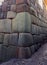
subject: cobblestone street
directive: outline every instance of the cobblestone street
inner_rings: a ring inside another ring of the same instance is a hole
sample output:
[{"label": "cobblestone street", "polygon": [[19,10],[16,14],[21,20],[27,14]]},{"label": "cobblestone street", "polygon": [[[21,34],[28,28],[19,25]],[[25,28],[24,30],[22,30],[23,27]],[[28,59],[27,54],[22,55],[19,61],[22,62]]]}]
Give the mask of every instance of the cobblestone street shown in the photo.
[{"label": "cobblestone street", "polygon": [[47,43],[45,44],[33,55],[32,56],[30,59],[22,59],[24,60],[17,59],[13,59],[9,61],[2,64],[0,64],[1,65],[47,65]]}]

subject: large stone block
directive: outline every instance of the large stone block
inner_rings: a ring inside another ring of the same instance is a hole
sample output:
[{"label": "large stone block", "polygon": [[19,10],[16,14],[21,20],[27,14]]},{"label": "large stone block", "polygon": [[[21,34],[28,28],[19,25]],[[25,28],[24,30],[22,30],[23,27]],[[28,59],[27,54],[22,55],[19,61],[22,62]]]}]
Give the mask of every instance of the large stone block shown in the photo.
[{"label": "large stone block", "polygon": [[30,9],[31,11],[29,12],[33,15],[37,16],[37,11],[35,10],[35,6],[31,5]]},{"label": "large stone block", "polygon": [[2,49],[2,61],[7,61],[11,59],[11,58],[15,58],[16,56],[16,46],[3,46]]},{"label": "large stone block", "polygon": [[38,26],[33,24],[32,23],[31,31],[32,29],[31,33],[34,34],[38,34]]},{"label": "large stone block", "polygon": [[8,11],[7,13],[7,17],[8,19],[12,19],[16,17],[16,13],[12,11]]},{"label": "large stone block", "polygon": [[30,58],[31,56],[31,51],[29,47],[25,47],[24,49],[25,53],[25,58]]},{"label": "large stone block", "polygon": [[32,46],[30,46],[31,53],[32,55],[35,51],[35,46],[33,44]]},{"label": "large stone block", "polygon": [[43,34],[42,27],[38,26],[38,32],[39,34]]},{"label": "large stone block", "polygon": [[18,43],[18,34],[16,33],[12,33],[14,34],[5,34],[4,37],[4,45],[16,45],[17,47]]},{"label": "large stone block", "polygon": [[21,1],[17,0],[16,0],[16,4],[24,3],[24,0],[19,0]]},{"label": "large stone block", "polygon": [[40,35],[33,35],[33,40],[34,42],[33,41],[34,44],[38,43],[42,43],[43,41],[43,34],[38,34]]},{"label": "large stone block", "polygon": [[30,5],[30,1],[28,0],[22,0],[18,1],[20,0],[16,0],[16,4],[22,4],[26,3],[26,4]]},{"label": "large stone block", "polygon": [[4,20],[0,20],[0,32],[9,32],[10,34],[11,30],[11,20],[9,19],[2,19]]},{"label": "large stone block", "polygon": [[18,48],[19,50],[17,56],[17,57],[23,59],[21,58],[25,58],[25,54],[24,47],[20,47]]},{"label": "large stone block", "polygon": [[[30,58],[31,57],[31,50],[30,50],[30,47],[19,47],[16,53],[17,53],[17,56],[18,58],[23,59],[23,58]],[[18,53],[17,52],[18,52]]]},{"label": "large stone block", "polygon": [[40,20],[39,21],[39,26],[46,27],[47,27],[47,25],[44,21]]},{"label": "large stone block", "polygon": [[14,5],[11,5],[11,11],[16,11],[16,5],[12,4]]},{"label": "large stone block", "polygon": [[31,32],[31,18],[30,14],[26,12],[21,12],[23,13],[18,13],[16,17],[16,19],[15,17],[12,21],[12,31],[15,32]]},{"label": "large stone block", "polygon": [[29,12],[30,14],[31,10],[30,12],[30,7],[26,4],[18,4],[20,5],[16,5],[16,11],[17,13],[24,12]]},{"label": "large stone block", "polygon": [[3,63],[5,61],[7,61],[7,57],[6,59],[7,55],[7,48],[9,47],[3,46],[2,47],[2,57],[1,55]]},{"label": "large stone block", "polygon": [[[31,22],[34,24],[39,25],[39,21],[37,17],[33,15],[31,15]],[[34,13],[33,12],[33,14],[34,14]]]},{"label": "large stone block", "polygon": [[19,36],[18,45],[21,46],[28,47],[32,45],[33,41],[32,35],[29,33],[20,33]]},{"label": "large stone block", "polygon": [[8,46],[7,50],[7,54],[6,59],[8,60],[12,58],[15,58],[16,56],[16,46]]},{"label": "large stone block", "polygon": [[0,19],[6,19],[7,15],[7,12],[2,12],[1,10],[0,15]]}]

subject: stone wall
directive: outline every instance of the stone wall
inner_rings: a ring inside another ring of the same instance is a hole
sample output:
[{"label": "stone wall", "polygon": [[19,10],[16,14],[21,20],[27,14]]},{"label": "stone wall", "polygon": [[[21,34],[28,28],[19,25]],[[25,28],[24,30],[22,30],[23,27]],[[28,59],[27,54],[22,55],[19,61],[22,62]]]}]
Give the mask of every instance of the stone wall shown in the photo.
[{"label": "stone wall", "polygon": [[45,41],[47,37],[47,21],[44,17],[44,13],[42,9],[40,7],[36,0],[4,0],[4,2],[3,2],[1,7],[0,5],[0,61],[6,61],[12,58],[18,58],[22,59],[23,58],[27,58],[31,57],[32,54],[40,48],[40,46],[44,43],[44,39]]}]

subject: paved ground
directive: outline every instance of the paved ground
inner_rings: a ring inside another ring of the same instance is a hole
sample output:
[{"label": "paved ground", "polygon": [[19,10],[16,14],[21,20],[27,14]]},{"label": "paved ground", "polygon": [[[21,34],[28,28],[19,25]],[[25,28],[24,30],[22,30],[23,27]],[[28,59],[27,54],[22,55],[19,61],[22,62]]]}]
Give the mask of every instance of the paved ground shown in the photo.
[{"label": "paved ground", "polygon": [[30,59],[25,59],[21,60],[17,59],[13,59],[9,61],[2,64],[0,64],[1,65],[47,65],[47,43],[45,44],[33,55],[32,56]]}]

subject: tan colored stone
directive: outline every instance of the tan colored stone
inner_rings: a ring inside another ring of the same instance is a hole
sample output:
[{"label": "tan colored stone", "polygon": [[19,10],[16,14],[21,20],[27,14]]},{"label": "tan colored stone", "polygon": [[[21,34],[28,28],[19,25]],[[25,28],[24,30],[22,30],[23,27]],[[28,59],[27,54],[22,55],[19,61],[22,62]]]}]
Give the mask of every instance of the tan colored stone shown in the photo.
[{"label": "tan colored stone", "polygon": [[8,11],[7,13],[7,17],[8,19],[12,19],[16,17],[16,13],[12,11]]}]

